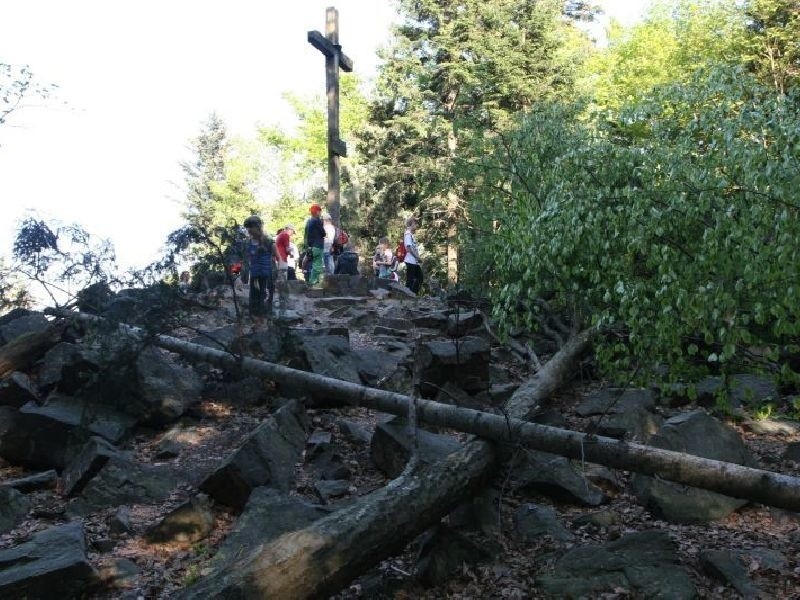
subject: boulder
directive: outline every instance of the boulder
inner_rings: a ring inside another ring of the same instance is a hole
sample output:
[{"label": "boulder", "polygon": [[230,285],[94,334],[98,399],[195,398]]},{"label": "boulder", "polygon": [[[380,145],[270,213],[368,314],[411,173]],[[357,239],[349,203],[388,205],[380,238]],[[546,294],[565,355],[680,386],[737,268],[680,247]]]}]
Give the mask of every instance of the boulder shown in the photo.
[{"label": "boulder", "polygon": [[[599,435],[639,442],[646,442],[651,436],[655,434],[663,423],[663,419],[640,406],[633,406],[620,412],[615,410],[602,417],[597,417],[596,431]],[[594,423],[589,427],[595,427]]]},{"label": "boulder", "polygon": [[34,535],[31,540],[13,547],[0,551],[0,597],[9,598],[29,598],[57,600],[82,597],[88,586],[94,582],[96,574],[86,555],[86,542],[83,527],[80,523],[75,522],[50,528]]},{"label": "boulder", "polygon": [[191,339],[190,342],[196,344],[220,350],[226,350],[230,351],[240,349],[244,344],[241,334],[241,327],[233,324],[210,330],[202,330],[198,331],[198,335]]},{"label": "boulder", "polygon": [[[730,377],[726,391],[729,404],[731,408],[738,408],[744,405],[755,405],[772,400],[777,401],[780,396],[775,380],[768,376],[745,374],[735,374]],[[694,388],[694,394],[697,404],[707,407],[711,407],[715,405],[717,397],[725,388],[722,377],[711,376],[691,384],[677,384],[669,387],[667,394],[673,402],[689,397],[689,387]]]},{"label": "boulder", "polygon": [[348,494],[351,485],[349,481],[345,480],[323,480],[315,482],[314,488],[324,504],[333,499],[342,497]]},{"label": "boulder", "polygon": [[604,503],[607,499],[604,493],[587,479],[569,460],[563,457],[539,451],[528,450],[521,454],[511,467],[510,478],[511,485],[516,489],[525,490],[532,490],[561,501],[566,501],[587,506],[596,506]]},{"label": "boulder", "polygon": [[161,522],[148,529],[145,534],[145,540],[150,543],[173,543],[190,544],[195,543],[207,537],[213,529],[214,521],[214,516],[211,509],[208,497],[203,494],[199,494],[173,510],[164,517]]},{"label": "boulder", "polygon": [[367,444],[371,441],[372,434],[367,428],[353,421],[345,419],[340,419],[337,421],[340,434],[347,440],[352,443],[360,445]]},{"label": "boulder", "polygon": [[317,299],[315,302],[316,307],[330,310],[347,307],[358,305],[364,305],[368,302],[368,297],[342,296],[340,297],[326,297]]},{"label": "boulder", "polygon": [[574,539],[573,535],[562,526],[553,508],[530,503],[526,503],[519,506],[514,515],[515,536],[519,539],[526,542],[534,541],[543,536],[549,536],[558,541],[570,541]]},{"label": "boulder", "polygon": [[180,364],[175,355],[157,347],[147,347],[140,353],[136,363],[137,371],[138,393],[134,395],[132,403],[127,406],[128,412],[135,415],[143,422],[156,425],[171,422],[182,416],[191,405],[199,401],[202,389],[202,382],[195,369]]},{"label": "boulder", "polygon": [[92,437],[65,468],[63,474],[63,492],[66,496],[79,494],[88,483],[103,467],[109,460],[118,456],[119,450],[100,437]]},{"label": "boulder", "polygon": [[738,554],[724,550],[707,549],[700,552],[699,557],[701,567],[707,574],[723,583],[731,586],[746,599],[753,599],[761,597],[760,592],[750,579],[747,568]]},{"label": "boulder", "polygon": [[395,329],[379,325],[373,329],[373,334],[377,336],[385,336],[397,338],[405,338],[408,336],[409,332],[406,330]]},{"label": "boulder", "polygon": [[488,390],[490,386],[490,345],[485,339],[474,337],[466,337],[452,341],[432,341],[420,343],[417,349],[415,367],[420,385],[420,393],[427,398],[433,398],[441,387],[448,381],[471,395]]},{"label": "boulder", "polygon": [[413,313],[410,318],[411,321],[415,327],[422,328],[440,330],[446,329],[448,322],[448,314],[442,311],[435,311],[431,312],[421,312]]},{"label": "boulder", "polygon": [[414,571],[424,586],[433,587],[443,585],[456,572],[461,570],[465,564],[470,565],[490,561],[493,557],[484,547],[480,546],[464,535],[444,525],[441,525],[424,535],[420,545],[420,549]]},{"label": "boulder", "polygon": [[385,382],[398,370],[398,366],[405,363],[410,356],[411,351],[406,345],[389,352],[385,349],[363,348],[353,351],[352,354],[357,372],[362,382],[366,385],[373,387],[379,386],[379,382]]},{"label": "boulder", "polygon": [[173,492],[180,482],[174,471],[163,467],[138,464],[128,459],[122,454],[109,459],[96,475],[87,483],[81,493],[67,506],[67,513],[72,516],[82,516],[103,509],[125,505],[158,503],[163,501]]},{"label": "boulder", "polygon": [[788,460],[800,463],[800,442],[790,442],[787,446],[786,450],[783,456],[784,460]]},{"label": "boulder", "polygon": [[652,412],[655,408],[655,397],[652,391],[648,389],[633,389],[607,388],[588,393],[575,410],[578,416],[585,417],[607,414],[621,414],[630,409],[640,408]]},{"label": "boulder", "polygon": [[186,448],[197,444],[200,440],[200,436],[197,427],[194,423],[184,419],[174,425],[162,435],[156,444],[155,449],[155,457],[161,459],[175,458]]},{"label": "boulder", "polygon": [[269,487],[260,487],[253,490],[242,512],[211,561],[211,565],[218,573],[212,577],[224,576],[225,567],[231,563],[249,555],[255,547],[265,544],[285,533],[301,529],[329,514],[330,510],[309,503],[297,497],[291,496]]},{"label": "boulder", "polygon": [[29,402],[38,402],[41,400],[39,392],[37,388],[26,374],[19,372],[14,372],[0,382],[0,405],[18,408]]},{"label": "boulder", "polygon": [[0,315],[0,328],[19,318],[33,314],[33,311],[23,308],[18,308],[12,309],[4,315]]},{"label": "boulder", "polygon": [[398,317],[384,316],[378,320],[378,326],[400,331],[408,331],[413,329],[413,324],[408,318],[402,317]]},{"label": "boulder", "polygon": [[[701,410],[679,414],[666,421],[658,433],[651,438],[650,444],[656,447],[690,454],[706,458],[754,467],[755,460],[745,446],[740,436],[731,428]],[[690,487],[643,475],[635,475],[632,480],[634,492],[640,501],[659,517],[674,523],[705,523],[722,518],[744,505],[747,501],[728,497],[717,493]]]},{"label": "boulder", "polygon": [[[400,475],[411,457],[415,444],[415,432],[406,419],[401,417],[396,417],[388,421],[377,425],[371,441],[370,454],[373,463],[390,478],[394,478]],[[422,462],[432,463],[442,459],[461,447],[461,443],[451,437],[432,433],[418,427],[416,434],[419,453],[417,458]]]},{"label": "boulder", "polygon": [[8,487],[15,489],[20,492],[27,493],[40,490],[53,489],[56,487],[58,477],[55,470],[49,470],[28,476],[5,481],[2,485]]},{"label": "boulder", "polygon": [[355,383],[361,383],[355,360],[350,350],[349,341],[345,337],[325,335],[304,337],[298,345],[297,352],[292,358],[292,365],[319,374]]},{"label": "boulder", "polygon": [[131,524],[130,510],[127,506],[122,506],[112,515],[107,519],[107,523],[109,534],[113,536],[119,536],[133,533],[133,528]]},{"label": "boulder", "polygon": [[13,529],[23,521],[27,515],[31,507],[31,501],[27,497],[17,490],[6,485],[0,485],[0,535]]},{"label": "boulder", "polygon": [[478,310],[462,310],[452,312],[447,319],[446,332],[449,337],[462,337],[466,335],[470,332],[478,328],[483,326],[483,314]]},{"label": "boulder", "polygon": [[48,350],[44,356],[38,371],[37,382],[42,389],[47,390],[56,387],[61,391],[67,394],[72,394],[82,387],[94,373],[99,370],[100,366],[92,354],[76,344],[65,342],[60,342]]},{"label": "boulder", "polygon": [[216,469],[201,483],[200,490],[207,494],[216,501],[239,512],[243,509],[253,489],[263,486],[270,486],[286,492],[294,485],[295,465],[300,459],[305,446],[306,436],[305,412],[299,403],[292,401],[284,406],[251,433],[239,447]]},{"label": "boulder", "polygon": [[624,590],[637,597],[673,599],[694,599],[697,594],[689,574],[681,565],[676,545],[664,531],[645,531],[626,535],[619,539],[600,546],[585,546],[570,550],[557,560],[553,573],[538,578],[538,583],[545,594],[561,598],[599,597],[604,592]]},{"label": "boulder", "polygon": [[92,435],[98,435],[114,443],[121,441],[132,431],[134,420],[104,407],[88,407],[86,402],[76,399],[58,396],[52,398],[43,406],[33,403],[25,404],[14,417],[0,414],[0,421],[6,420],[6,427],[0,426],[0,455],[11,463],[33,468],[62,470]]},{"label": "boulder", "polygon": [[49,326],[49,322],[42,314],[33,312],[6,322],[0,326],[0,340],[3,344],[8,343],[24,335],[44,331]]},{"label": "boulder", "polygon": [[124,589],[134,587],[136,583],[136,579],[140,572],[139,568],[133,561],[126,559],[113,559],[108,562],[103,563],[98,570],[98,578],[103,587],[113,589]]}]

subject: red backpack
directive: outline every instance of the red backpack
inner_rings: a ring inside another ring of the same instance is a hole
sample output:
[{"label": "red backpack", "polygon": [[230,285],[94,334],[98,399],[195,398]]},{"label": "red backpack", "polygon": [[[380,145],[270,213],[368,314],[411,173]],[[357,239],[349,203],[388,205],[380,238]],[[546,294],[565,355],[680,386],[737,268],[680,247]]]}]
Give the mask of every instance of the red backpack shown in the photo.
[{"label": "red backpack", "polygon": [[404,241],[401,241],[397,246],[395,250],[395,256],[398,262],[404,262],[407,253]]}]

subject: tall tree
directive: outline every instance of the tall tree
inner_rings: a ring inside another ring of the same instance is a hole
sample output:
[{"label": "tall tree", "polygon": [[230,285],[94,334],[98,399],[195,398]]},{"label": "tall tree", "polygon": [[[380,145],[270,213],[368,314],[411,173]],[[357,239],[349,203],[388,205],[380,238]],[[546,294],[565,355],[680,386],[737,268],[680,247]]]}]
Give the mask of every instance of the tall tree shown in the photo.
[{"label": "tall tree", "polygon": [[526,109],[536,100],[556,97],[570,90],[574,81],[575,65],[582,52],[579,33],[564,16],[565,4],[559,0],[465,0],[458,2],[439,0],[403,0],[399,3],[403,21],[396,29],[378,79],[377,97],[370,110],[370,125],[360,134],[360,149],[368,164],[371,181],[368,191],[370,210],[366,224],[369,229],[380,231],[403,209],[423,212],[426,238],[446,247],[446,271],[451,282],[458,278],[458,226],[465,218],[464,196],[469,186],[454,173],[452,166],[470,157],[472,141],[490,130],[505,128],[515,113]]}]

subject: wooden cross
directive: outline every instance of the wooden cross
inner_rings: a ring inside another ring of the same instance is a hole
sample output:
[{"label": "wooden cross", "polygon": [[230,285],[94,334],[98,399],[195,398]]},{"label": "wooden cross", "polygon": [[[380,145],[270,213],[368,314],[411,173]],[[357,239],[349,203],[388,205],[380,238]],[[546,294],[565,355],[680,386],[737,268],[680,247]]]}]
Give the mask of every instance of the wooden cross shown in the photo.
[{"label": "wooden cross", "polygon": [[327,101],[328,107],[328,186],[326,203],[333,223],[336,227],[340,227],[340,157],[347,157],[346,144],[340,139],[339,124],[339,68],[348,73],[352,71],[354,62],[343,53],[339,43],[338,20],[338,11],[333,7],[327,7],[326,12],[326,36],[316,31],[309,31],[307,37],[308,41],[325,56]]}]

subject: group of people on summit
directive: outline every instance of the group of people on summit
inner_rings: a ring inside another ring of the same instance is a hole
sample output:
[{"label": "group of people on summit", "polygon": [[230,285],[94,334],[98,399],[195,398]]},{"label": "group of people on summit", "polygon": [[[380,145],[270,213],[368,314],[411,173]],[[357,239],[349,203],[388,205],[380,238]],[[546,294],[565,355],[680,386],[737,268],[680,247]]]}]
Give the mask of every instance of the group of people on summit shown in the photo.
[{"label": "group of people on summit", "polygon": [[[309,209],[310,215],[305,224],[303,235],[303,250],[301,254],[293,240],[297,232],[291,223],[278,230],[274,239],[265,232],[262,219],[255,215],[249,217],[242,223],[248,237],[235,255],[241,258],[241,273],[242,281],[249,284],[249,299],[250,311],[253,316],[261,316],[272,311],[273,299],[277,288],[280,308],[285,309],[288,301],[288,281],[297,279],[297,268],[303,271],[305,281],[312,287],[318,286],[326,274],[359,275],[359,256],[347,233],[333,224],[330,215],[324,214],[320,205],[312,204]],[[421,260],[415,237],[416,221],[413,217],[407,220],[403,241],[392,251],[388,238],[380,238],[372,264],[375,276],[380,278],[397,280],[400,263],[405,265],[407,287],[418,295],[422,282]]]}]

